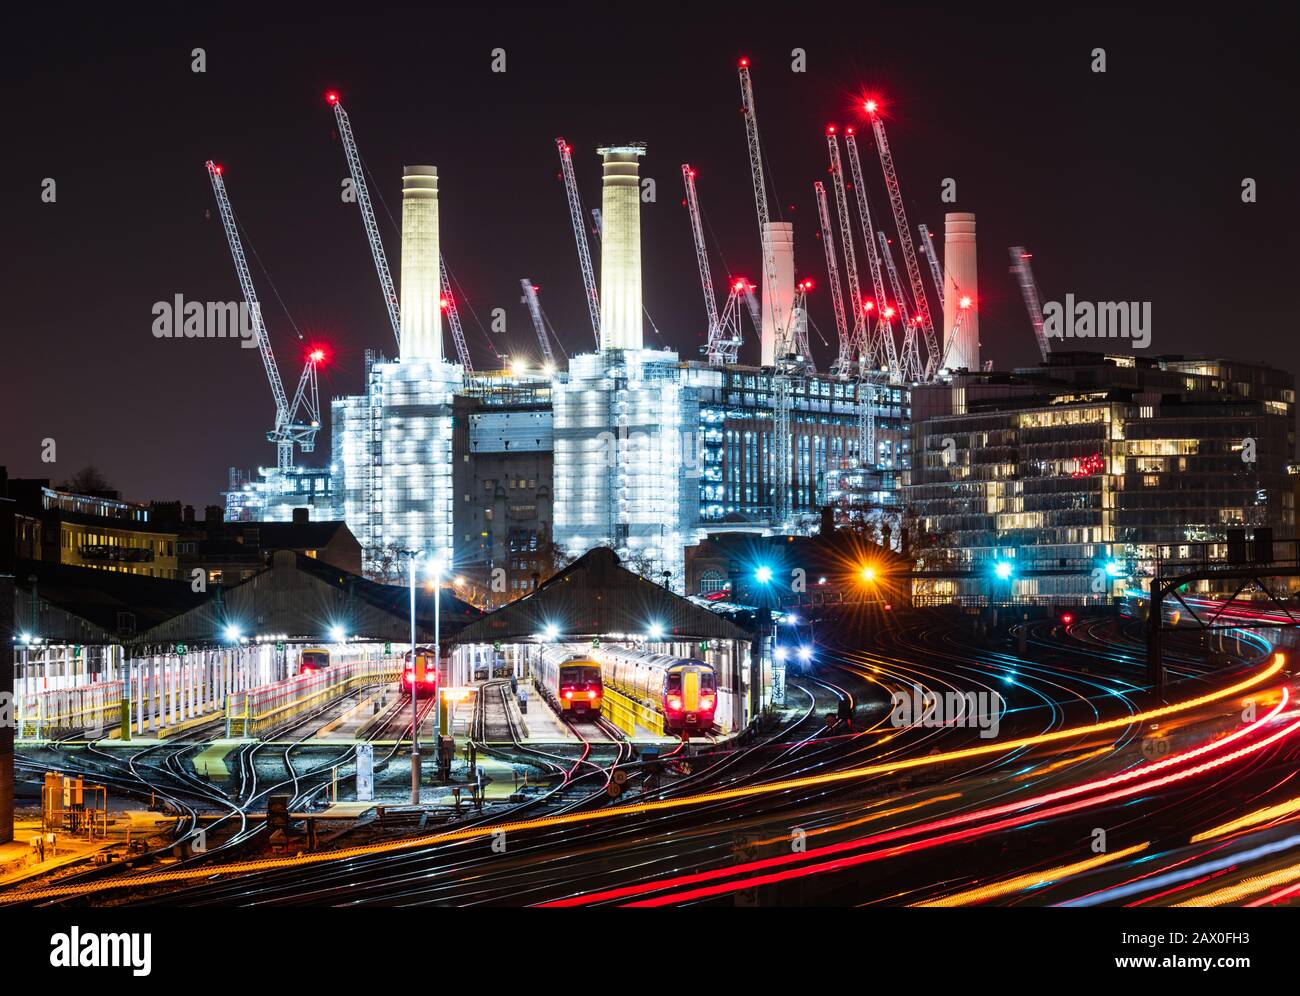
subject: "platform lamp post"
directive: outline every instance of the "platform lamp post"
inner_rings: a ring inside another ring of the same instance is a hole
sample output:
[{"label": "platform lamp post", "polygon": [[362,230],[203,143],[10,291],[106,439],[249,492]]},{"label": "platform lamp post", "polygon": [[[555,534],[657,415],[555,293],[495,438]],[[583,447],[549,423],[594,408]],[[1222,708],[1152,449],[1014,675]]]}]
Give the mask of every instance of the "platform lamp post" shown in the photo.
[{"label": "platform lamp post", "polygon": [[433,586],[434,618],[434,670],[435,690],[434,729],[435,756],[437,760],[441,747],[441,713],[443,697],[440,662],[441,653],[440,638],[440,617],[441,583],[444,566],[442,559],[435,556],[428,564],[426,575]]},{"label": "platform lamp post", "polygon": [[420,803],[420,779],[421,771],[418,730],[417,683],[414,679],[416,659],[416,579],[417,561],[423,554],[423,550],[403,550],[402,555],[408,559],[410,598],[410,660],[412,671],[411,692],[412,742],[411,765],[411,804],[417,807]]}]

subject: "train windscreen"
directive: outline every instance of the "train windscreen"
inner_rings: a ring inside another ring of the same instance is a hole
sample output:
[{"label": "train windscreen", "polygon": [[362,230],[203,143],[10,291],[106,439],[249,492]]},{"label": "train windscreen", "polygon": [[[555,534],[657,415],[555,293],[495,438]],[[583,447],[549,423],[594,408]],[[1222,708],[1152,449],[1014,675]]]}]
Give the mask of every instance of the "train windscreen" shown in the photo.
[{"label": "train windscreen", "polygon": [[600,680],[600,674],[599,669],[591,666],[561,666],[559,681],[561,686],[579,689],[593,689],[599,686]]}]

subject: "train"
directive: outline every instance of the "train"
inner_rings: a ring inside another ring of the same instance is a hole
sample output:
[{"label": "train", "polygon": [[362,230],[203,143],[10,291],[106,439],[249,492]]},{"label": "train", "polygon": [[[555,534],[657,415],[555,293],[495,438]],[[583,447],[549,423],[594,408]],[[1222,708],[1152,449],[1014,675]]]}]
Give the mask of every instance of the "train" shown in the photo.
[{"label": "train", "polygon": [[430,647],[416,647],[414,665],[412,661],[412,653],[408,650],[403,654],[404,667],[400,680],[400,688],[402,693],[409,695],[414,687],[416,697],[420,698],[435,694],[437,690],[438,679],[435,650]]},{"label": "train", "polygon": [[701,660],[649,653],[617,647],[601,649],[605,681],[613,689],[654,708],[664,716],[664,732],[682,734],[705,733],[712,729],[718,696],[717,678],[713,666]]},{"label": "train", "polygon": [[548,646],[543,648],[533,670],[535,682],[540,692],[563,717],[575,719],[597,719],[600,715],[604,692],[601,662],[590,655],[574,648],[561,646]]},{"label": "train", "polygon": [[300,651],[299,674],[309,674],[329,669],[331,658],[330,651],[323,647],[307,646]]}]

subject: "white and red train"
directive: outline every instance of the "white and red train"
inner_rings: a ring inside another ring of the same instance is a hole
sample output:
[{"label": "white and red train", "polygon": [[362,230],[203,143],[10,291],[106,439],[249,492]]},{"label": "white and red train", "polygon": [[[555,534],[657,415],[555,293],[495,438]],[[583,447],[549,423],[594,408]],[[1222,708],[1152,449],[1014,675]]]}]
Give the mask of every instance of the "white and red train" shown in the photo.
[{"label": "white and red train", "polygon": [[715,668],[702,660],[655,654],[621,647],[584,648],[576,645],[543,646],[534,673],[539,689],[557,711],[572,718],[598,718],[608,688],[655,710],[663,717],[665,733],[704,734],[712,729],[718,696]]}]

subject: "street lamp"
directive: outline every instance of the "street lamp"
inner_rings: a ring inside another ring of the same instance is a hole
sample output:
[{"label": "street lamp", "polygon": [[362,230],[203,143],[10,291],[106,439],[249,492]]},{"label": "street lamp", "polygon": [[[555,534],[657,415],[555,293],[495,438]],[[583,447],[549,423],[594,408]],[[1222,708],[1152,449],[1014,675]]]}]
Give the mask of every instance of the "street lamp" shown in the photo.
[{"label": "street lamp", "polygon": [[412,740],[411,767],[411,804],[417,807],[420,803],[420,761],[418,727],[417,683],[414,679],[414,671],[416,663],[416,577],[417,561],[424,553],[420,550],[403,550],[402,555],[408,559],[410,598],[410,662],[412,670],[411,692]]},{"label": "street lamp", "polygon": [[441,581],[445,568],[441,557],[434,557],[430,561],[425,575],[433,584],[434,620],[434,682],[436,690],[434,707],[433,730],[435,757],[436,762],[441,743],[441,702],[443,693],[440,677],[440,617]]}]

